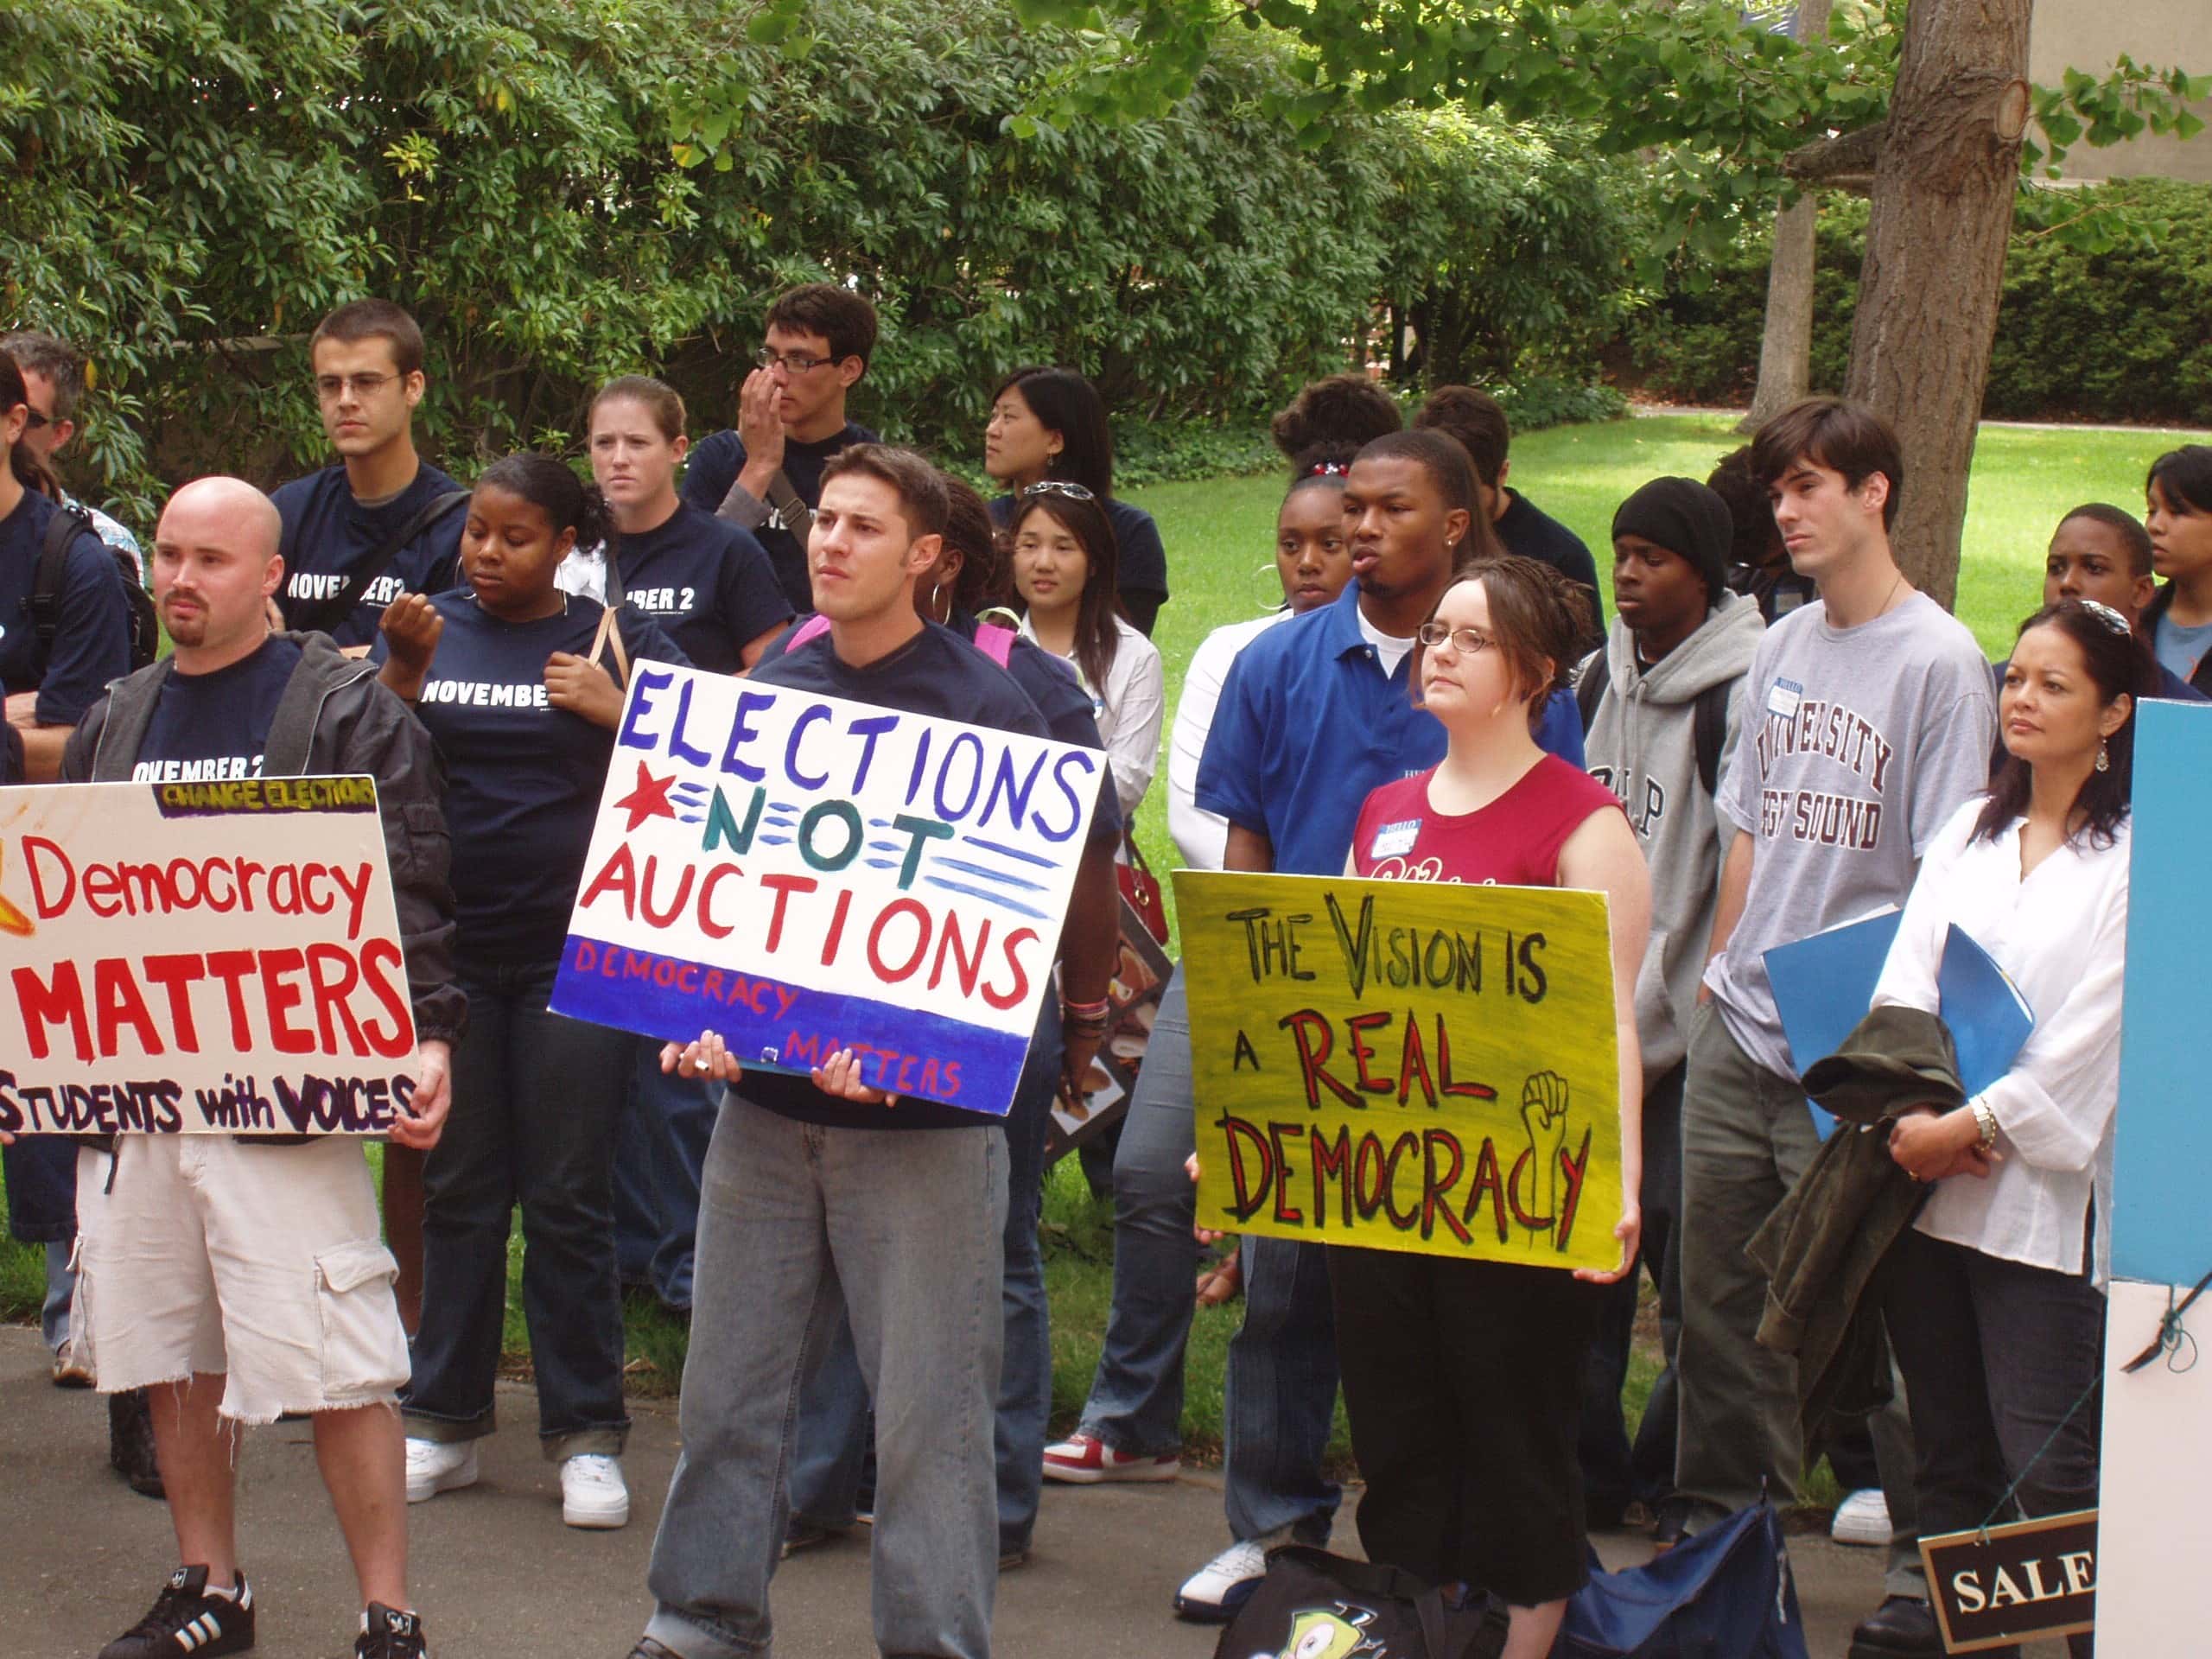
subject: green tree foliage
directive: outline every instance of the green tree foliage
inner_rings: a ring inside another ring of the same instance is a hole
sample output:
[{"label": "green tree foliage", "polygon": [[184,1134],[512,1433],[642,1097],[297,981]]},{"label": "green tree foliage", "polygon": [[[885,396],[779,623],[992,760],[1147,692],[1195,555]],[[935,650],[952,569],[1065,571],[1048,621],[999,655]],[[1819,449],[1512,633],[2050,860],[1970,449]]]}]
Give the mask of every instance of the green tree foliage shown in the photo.
[{"label": "green tree foliage", "polygon": [[1086,369],[1128,421],[1249,416],[1308,374],[1339,368],[1385,307],[1433,315],[1455,359],[1495,376],[1578,367],[1629,256],[1618,168],[1582,130],[1341,107],[1280,119],[1313,80],[1313,56],[1269,30],[1235,31],[1147,119],[1039,123],[1025,113],[1037,88],[1088,63],[1093,40],[1077,30],[1025,28],[1003,0],[821,0],[798,14],[681,0],[30,0],[0,12],[0,321],[48,326],[91,347],[102,379],[85,456],[111,495],[143,497],[157,481],[222,465],[272,480],[312,462],[322,448],[305,384],[305,332],[329,305],[369,292],[409,305],[433,342],[427,443],[458,471],[518,443],[574,443],[589,387],[616,372],[662,368],[691,397],[701,428],[725,423],[766,298],[793,280],[854,280],[880,305],[886,337],[856,407],[891,432],[969,454],[994,377],[1023,362],[1058,359]]},{"label": "green tree foliage", "polygon": [[[1994,417],[2202,423],[2212,401],[2212,342],[2203,321],[2212,312],[2212,187],[2141,179],[2077,190],[2031,192],[2024,201],[2010,239],[1984,413]],[[1754,233],[1701,271],[1694,288],[1676,276],[1635,317],[1624,336],[1636,372],[1649,390],[1690,403],[1738,400],[1756,379],[1767,276],[1768,238]],[[1847,201],[1823,211],[1818,233],[1811,370],[1815,387],[1840,388],[1847,365],[1867,216],[1865,203]],[[2065,231],[2118,225],[2134,227],[2125,238],[2068,238]]]}]

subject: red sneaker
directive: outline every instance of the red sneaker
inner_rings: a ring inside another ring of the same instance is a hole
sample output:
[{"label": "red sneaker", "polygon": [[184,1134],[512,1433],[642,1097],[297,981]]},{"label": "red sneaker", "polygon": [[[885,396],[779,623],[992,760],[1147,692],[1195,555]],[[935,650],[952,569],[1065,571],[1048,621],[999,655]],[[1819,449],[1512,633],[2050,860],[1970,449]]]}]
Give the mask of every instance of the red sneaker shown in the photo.
[{"label": "red sneaker", "polygon": [[1116,1452],[1096,1438],[1079,1433],[1061,1442],[1047,1446],[1043,1454],[1044,1478],[1072,1484],[1122,1481],[1163,1481],[1174,1479],[1179,1472],[1179,1456],[1173,1452],[1154,1456],[1127,1456]]}]

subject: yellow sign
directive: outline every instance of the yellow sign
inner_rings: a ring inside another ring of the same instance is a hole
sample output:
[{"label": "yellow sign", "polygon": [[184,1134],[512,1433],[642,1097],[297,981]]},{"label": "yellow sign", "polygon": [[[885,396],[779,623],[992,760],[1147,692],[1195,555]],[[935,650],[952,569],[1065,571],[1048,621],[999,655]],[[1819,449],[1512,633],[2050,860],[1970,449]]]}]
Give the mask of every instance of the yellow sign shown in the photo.
[{"label": "yellow sign", "polygon": [[1605,895],[1568,890],[1178,871],[1175,882],[1192,1038],[1199,1179],[1198,1224],[1220,1230],[1573,1268],[1617,1267],[1622,1198],[1615,1008]]}]

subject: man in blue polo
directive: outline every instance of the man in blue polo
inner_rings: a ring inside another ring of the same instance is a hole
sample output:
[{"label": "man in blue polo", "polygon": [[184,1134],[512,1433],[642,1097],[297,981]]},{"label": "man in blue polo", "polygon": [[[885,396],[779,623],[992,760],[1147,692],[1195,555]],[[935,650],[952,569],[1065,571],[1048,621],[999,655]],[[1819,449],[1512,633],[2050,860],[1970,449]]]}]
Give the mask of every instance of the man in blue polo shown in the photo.
[{"label": "man in blue polo", "polygon": [[[1406,431],[1379,437],[1361,449],[1347,478],[1342,502],[1356,580],[1336,602],[1267,631],[1238,655],[1225,682],[1199,768],[1196,804],[1228,819],[1226,869],[1309,874],[1341,874],[1359,810],[1370,790],[1438,763],[1446,751],[1444,728],[1414,702],[1408,683],[1414,637],[1468,555],[1501,552],[1479,507],[1476,472],[1462,444],[1439,431]],[[1234,1542],[1183,1585],[1175,1606],[1190,1618],[1229,1618],[1263,1575],[1265,1548],[1281,1541],[1325,1541],[1339,1494],[1322,1471],[1338,1381],[1325,1255],[1322,1246],[1256,1237],[1243,1241],[1246,1320],[1230,1345],[1226,1382],[1226,1510]],[[1582,763],[1580,723],[1571,696],[1560,693],[1547,709],[1538,741],[1579,766]]]}]

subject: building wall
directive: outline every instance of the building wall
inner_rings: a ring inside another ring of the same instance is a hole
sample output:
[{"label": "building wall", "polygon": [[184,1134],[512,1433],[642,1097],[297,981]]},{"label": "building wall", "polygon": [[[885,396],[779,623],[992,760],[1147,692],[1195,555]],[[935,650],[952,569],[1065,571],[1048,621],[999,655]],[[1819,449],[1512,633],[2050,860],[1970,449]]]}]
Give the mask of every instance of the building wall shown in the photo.
[{"label": "building wall", "polygon": [[[2139,64],[2183,67],[2193,74],[2212,73],[2212,0],[2036,0],[2031,23],[2029,79],[2039,86],[2056,86],[2069,67],[2101,77],[2123,53]],[[2187,141],[2147,132],[2123,144],[2097,149],[2082,143],[2071,149],[2063,165],[2064,177],[2080,181],[2151,175],[2212,183],[2212,130]],[[2212,124],[2212,100],[2196,106],[2196,113]]]}]

